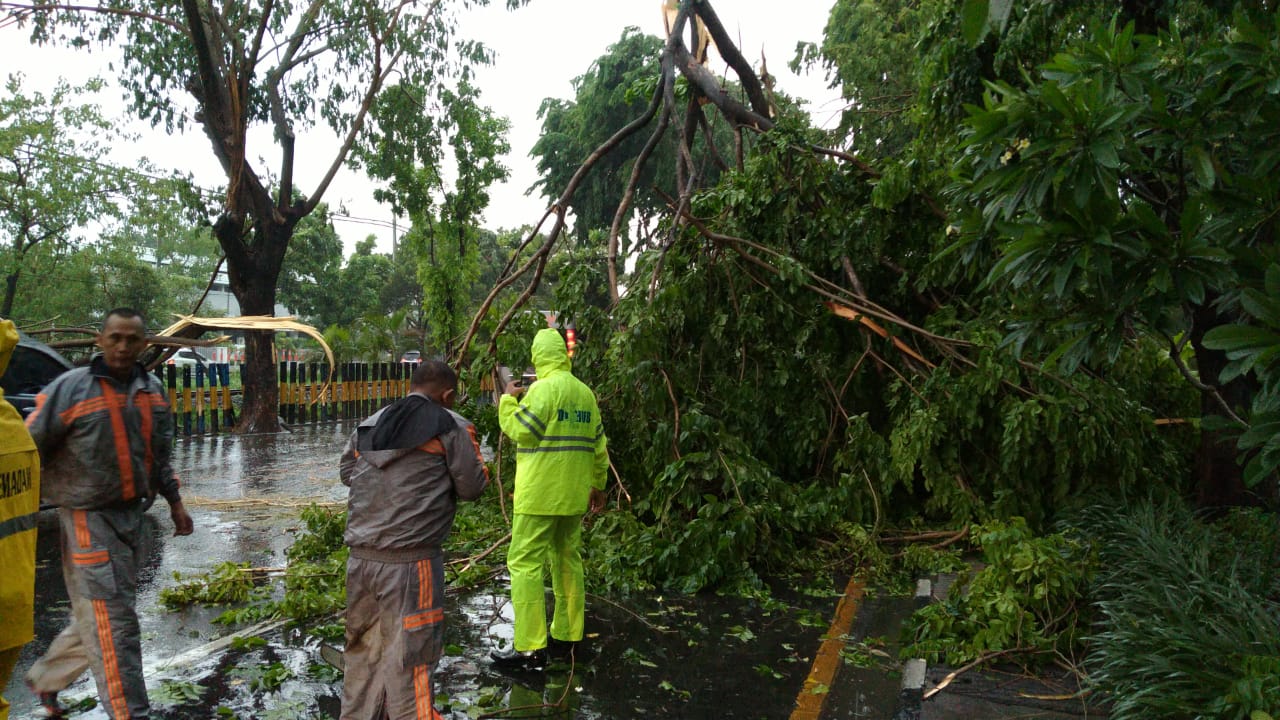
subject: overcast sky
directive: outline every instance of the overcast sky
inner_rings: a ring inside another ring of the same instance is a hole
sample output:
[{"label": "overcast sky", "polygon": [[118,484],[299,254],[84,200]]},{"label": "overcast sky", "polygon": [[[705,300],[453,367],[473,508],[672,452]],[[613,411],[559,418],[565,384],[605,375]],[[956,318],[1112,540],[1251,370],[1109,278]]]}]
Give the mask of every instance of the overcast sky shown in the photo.
[{"label": "overcast sky", "polygon": [[[545,200],[524,194],[535,181],[534,162],[527,156],[541,131],[536,112],[544,97],[573,98],[572,82],[632,25],[654,36],[663,34],[661,0],[532,0],[527,7],[507,12],[504,0],[493,0],[493,6],[476,10],[463,19],[462,34],[481,40],[497,53],[496,65],[477,70],[482,102],[511,121],[510,153],[505,160],[512,179],[491,191],[492,203],[483,220],[491,230],[536,223],[545,209]],[[721,0],[715,4],[718,16],[757,70],[763,52],[780,89],[811,102],[809,109],[818,124],[827,124],[839,103],[819,75],[796,77],[787,68],[798,41],[819,42],[833,0]],[[76,84],[96,74],[111,82],[110,51],[88,53],[30,47],[25,29],[0,28],[0,66],[5,74],[23,72],[25,89],[47,91],[60,76]],[[127,164],[144,154],[161,168],[193,172],[198,183],[211,187],[226,183],[203,135],[194,130],[173,138],[122,118],[142,138],[112,154],[114,161]],[[390,210],[371,199],[372,184],[358,171],[342,171],[324,197],[331,207],[343,207],[353,219],[334,222],[350,253],[354,243],[369,234],[377,234],[379,250],[389,251],[392,235]],[[296,175],[299,189],[310,192],[332,158],[333,138],[320,136],[299,138]],[[98,100],[110,113],[119,112],[118,91],[109,87]],[[724,72],[724,63],[713,58],[710,68],[718,74]],[[273,161],[258,170],[276,169]]]}]

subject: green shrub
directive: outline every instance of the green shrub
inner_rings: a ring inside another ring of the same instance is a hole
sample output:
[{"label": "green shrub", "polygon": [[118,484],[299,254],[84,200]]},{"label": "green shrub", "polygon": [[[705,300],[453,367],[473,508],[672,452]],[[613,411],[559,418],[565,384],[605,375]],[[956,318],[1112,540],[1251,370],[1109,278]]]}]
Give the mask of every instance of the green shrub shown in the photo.
[{"label": "green shrub", "polygon": [[1201,521],[1181,502],[1146,502],[1129,511],[1117,513],[1114,507],[1097,507],[1086,515],[1085,526],[1101,552],[1102,568],[1093,592],[1100,617],[1086,664],[1092,684],[1112,699],[1112,717],[1118,720],[1160,718],[1255,718],[1280,715],[1280,532],[1275,515],[1239,509],[1215,525]]}]

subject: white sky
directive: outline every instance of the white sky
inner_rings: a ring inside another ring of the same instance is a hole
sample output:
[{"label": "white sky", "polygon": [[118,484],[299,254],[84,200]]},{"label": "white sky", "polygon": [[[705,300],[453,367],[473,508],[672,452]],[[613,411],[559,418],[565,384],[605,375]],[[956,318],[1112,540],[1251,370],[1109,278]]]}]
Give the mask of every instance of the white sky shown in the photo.
[{"label": "white sky", "polygon": [[[504,162],[511,171],[511,180],[491,190],[492,204],[485,214],[484,225],[494,230],[536,223],[546,208],[543,199],[523,194],[537,180],[533,160],[527,157],[541,130],[536,111],[545,97],[573,98],[572,82],[631,26],[661,37],[663,24],[660,0],[533,0],[524,8],[507,12],[504,0],[491,0],[492,6],[475,10],[463,19],[462,35],[481,40],[498,54],[495,65],[476,71],[482,102],[511,121],[510,152]],[[762,52],[780,90],[807,99],[815,122],[828,125],[840,102],[820,76],[795,77],[787,67],[799,41],[819,42],[833,0],[721,0],[714,5],[723,24],[758,71]],[[97,75],[111,83],[110,50],[89,53],[29,46],[26,29],[0,28],[0,76],[23,72],[25,92],[49,90],[60,76],[75,84]],[[226,183],[204,136],[196,127],[177,137],[121,117],[121,124],[140,134],[138,141],[113,151],[113,161],[130,165],[142,154],[161,168],[194,173],[197,183],[209,187]],[[372,223],[339,220],[335,223],[349,254],[355,243],[369,234],[377,234],[379,251],[391,249],[391,211],[371,199],[372,184],[360,171],[343,169],[323,197],[332,208],[344,207],[351,217],[369,219]],[[295,182],[301,191],[311,192],[330,162],[336,141],[326,131],[298,137]],[[270,159],[257,164],[260,174],[279,167],[267,132],[251,138],[253,155]],[[118,90],[109,88],[97,99],[107,113],[122,113]],[[717,74],[725,72],[724,63],[713,58],[709,66]]]}]

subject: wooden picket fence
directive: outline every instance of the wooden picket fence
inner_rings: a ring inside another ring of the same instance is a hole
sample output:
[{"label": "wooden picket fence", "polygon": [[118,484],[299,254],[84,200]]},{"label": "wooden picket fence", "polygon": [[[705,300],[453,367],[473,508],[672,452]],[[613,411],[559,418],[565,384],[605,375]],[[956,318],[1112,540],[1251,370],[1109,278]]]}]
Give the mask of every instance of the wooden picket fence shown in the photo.
[{"label": "wooden picket fence", "polygon": [[[335,367],[331,383],[329,364],[324,363],[289,361],[279,363],[279,416],[289,425],[326,423],[349,419],[362,419],[384,406],[409,394],[409,377],[417,366],[413,363],[387,362],[375,363],[341,363]],[[244,393],[239,381],[241,373],[232,375],[230,363],[213,363],[203,366],[161,366],[154,372],[168,390],[170,405],[174,414],[178,435],[184,436],[224,433],[235,424],[238,410],[234,399]],[[484,381],[479,389],[483,394],[492,391],[492,382]]]}]

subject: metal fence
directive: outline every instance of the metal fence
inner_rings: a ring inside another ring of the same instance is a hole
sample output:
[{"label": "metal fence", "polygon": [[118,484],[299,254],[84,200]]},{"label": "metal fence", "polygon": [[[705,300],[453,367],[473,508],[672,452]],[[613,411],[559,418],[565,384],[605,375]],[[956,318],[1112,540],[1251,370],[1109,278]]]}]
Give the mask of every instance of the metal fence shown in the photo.
[{"label": "metal fence", "polygon": [[[370,363],[340,363],[331,371],[327,363],[289,361],[278,363],[279,415],[286,424],[305,424],[364,418],[391,402],[408,394],[410,377],[417,364],[394,362]],[[209,363],[204,365],[185,366],[165,365],[156,369],[155,374],[166,387],[178,434],[182,436],[217,434],[227,431],[235,425],[243,390],[240,380],[243,366],[226,363]],[[492,384],[486,381],[481,383],[480,392],[492,391]]]}]

